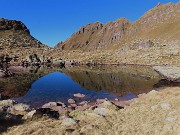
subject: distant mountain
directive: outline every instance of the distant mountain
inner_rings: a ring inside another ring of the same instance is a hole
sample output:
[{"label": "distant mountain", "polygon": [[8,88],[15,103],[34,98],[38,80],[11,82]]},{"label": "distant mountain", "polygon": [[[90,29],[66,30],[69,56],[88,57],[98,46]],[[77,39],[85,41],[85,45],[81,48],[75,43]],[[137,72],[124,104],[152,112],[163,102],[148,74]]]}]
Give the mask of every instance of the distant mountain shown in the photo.
[{"label": "distant mountain", "polygon": [[169,3],[164,5],[163,4],[159,4],[155,7],[149,11],[142,17],[140,19],[133,23],[124,18],[119,19],[114,22],[110,22],[106,24],[103,24],[99,22],[94,23],[86,25],[81,28],[76,32],[68,39],[64,42],[61,42],[55,47],[64,50],[79,50],[77,49],[88,51],[88,50],[107,49],[120,49],[123,45],[127,45],[133,48],[137,47],[139,48],[144,47],[148,47],[155,44],[171,44],[180,43],[180,3],[175,4]]},{"label": "distant mountain", "polygon": [[98,22],[86,25],[81,28],[76,32],[68,39],[64,42],[58,43],[55,48],[54,56],[76,60],[80,62],[106,63],[106,64],[111,63],[141,64],[148,64],[152,65],[156,64],[175,65],[180,65],[180,60],[179,62],[180,54],[180,37],[180,2],[176,3],[177,4],[171,3],[163,4],[159,4],[152,9],[145,13],[140,19],[135,22],[131,22],[124,18],[119,19],[114,22],[110,22],[105,24]]}]

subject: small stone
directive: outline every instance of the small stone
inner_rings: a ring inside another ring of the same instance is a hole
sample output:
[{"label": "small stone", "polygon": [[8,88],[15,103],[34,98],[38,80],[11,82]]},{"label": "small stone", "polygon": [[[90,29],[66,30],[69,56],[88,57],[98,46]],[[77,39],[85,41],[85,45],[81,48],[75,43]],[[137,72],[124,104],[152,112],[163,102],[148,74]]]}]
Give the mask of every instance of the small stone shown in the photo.
[{"label": "small stone", "polygon": [[119,99],[117,98],[115,98],[115,101],[119,101]]},{"label": "small stone", "polygon": [[65,118],[62,122],[61,124],[65,126],[70,126],[76,124],[76,121],[74,119],[70,118]]},{"label": "small stone", "polygon": [[77,105],[75,104],[70,104],[72,108],[73,107],[77,107]]},{"label": "small stone", "polygon": [[166,120],[170,122],[174,121],[178,118],[171,117],[167,117]]},{"label": "small stone", "polygon": [[96,108],[94,109],[94,113],[95,113],[102,116],[106,116],[109,112],[109,110],[105,108]]},{"label": "small stone", "polygon": [[158,105],[153,105],[155,106],[151,106],[151,110],[153,111],[157,109],[158,107]]},{"label": "small stone", "polygon": [[168,103],[163,103],[160,105],[163,110],[169,110],[170,108],[170,104]]},{"label": "small stone", "polygon": [[22,118],[26,120],[27,119],[31,119],[35,113],[36,111],[37,110],[32,110],[34,111],[31,111]]},{"label": "small stone", "polygon": [[71,104],[75,104],[76,103],[75,100],[71,99],[68,99],[68,103]]},{"label": "small stone", "polygon": [[87,101],[83,101],[78,104],[80,105],[84,105],[88,103]]},{"label": "small stone", "polygon": [[43,105],[42,108],[50,108],[58,105],[57,104],[56,102],[50,102],[48,103]]}]

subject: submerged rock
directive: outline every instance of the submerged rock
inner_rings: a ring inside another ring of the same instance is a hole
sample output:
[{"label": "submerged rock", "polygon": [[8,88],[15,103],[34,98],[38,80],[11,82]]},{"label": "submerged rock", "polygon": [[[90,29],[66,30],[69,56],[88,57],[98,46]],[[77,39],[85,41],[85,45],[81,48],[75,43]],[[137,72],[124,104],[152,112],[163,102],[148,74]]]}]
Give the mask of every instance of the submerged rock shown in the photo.
[{"label": "submerged rock", "polygon": [[152,68],[164,78],[170,81],[175,82],[180,82],[180,67],[171,67],[159,66],[155,66]]},{"label": "submerged rock", "polygon": [[57,104],[56,102],[50,102],[45,104],[41,107],[44,108],[50,108],[58,105]]},{"label": "submerged rock", "polygon": [[75,96],[74,97],[80,98],[84,98],[86,96],[84,94],[78,93],[73,95]]}]

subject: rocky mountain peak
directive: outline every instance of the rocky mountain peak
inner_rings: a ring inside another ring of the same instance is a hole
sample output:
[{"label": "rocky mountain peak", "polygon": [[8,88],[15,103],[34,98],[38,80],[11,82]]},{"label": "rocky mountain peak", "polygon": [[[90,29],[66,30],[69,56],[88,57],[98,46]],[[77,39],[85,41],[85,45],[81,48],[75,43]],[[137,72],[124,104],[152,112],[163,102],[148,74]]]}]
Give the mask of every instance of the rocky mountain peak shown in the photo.
[{"label": "rocky mountain peak", "polygon": [[29,48],[33,47],[37,48],[46,47],[41,42],[37,40],[32,36],[31,37],[30,32],[28,28],[20,21],[14,20],[10,20],[2,18],[0,18],[0,48],[5,51],[8,48],[16,48],[29,47]]},{"label": "rocky mountain peak", "polygon": [[[146,44],[146,42],[151,41],[152,41],[158,44],[164,44],[165,40],[167,44],[175,44],[175,42],[179,42],[178,33],[179,32],[175,29],[179,27],[180,17],[180,2],[175,4],[173,3],[162,4],[158,3],[155,7],[151,9],[143,15],[140,19],[135,22],[131,22],[125,18],[121,18],[113,22],[110,22],[106,24],[103,24],[99,22],[93,23],[82,27],[69,38],[69,39],[62,43],[57,45],[56,48],[59,48],[63,50],[81,50],[86,51],[102,49],[120,49],[120,47],[127,46],[124,48],[129,48],[129,46],[133,46],[135,44],[140,44],[140,47],[142,43]],[[171,38],[169,38],[168,34],[171,34]],[[160,37],[162,38],[157,38]]]},{"label": "rocky mountain peak", "polygon": [[102,29],[103,25],[103,24],[99,22],[94,22],[96,23],[88,24],[85,26],[81,27],[78,31],[78,32],[74,33],[78,35],[81,34],[92,34],[97,31],[101,29]]},{"label": "rocky mountain peak", "polygon": [[10,20],[2,18],[0,18],[0,28],[1,32],[3,30],[21,30],[30,34],[30,33],[26,26],[20,21],[14,20]]}]

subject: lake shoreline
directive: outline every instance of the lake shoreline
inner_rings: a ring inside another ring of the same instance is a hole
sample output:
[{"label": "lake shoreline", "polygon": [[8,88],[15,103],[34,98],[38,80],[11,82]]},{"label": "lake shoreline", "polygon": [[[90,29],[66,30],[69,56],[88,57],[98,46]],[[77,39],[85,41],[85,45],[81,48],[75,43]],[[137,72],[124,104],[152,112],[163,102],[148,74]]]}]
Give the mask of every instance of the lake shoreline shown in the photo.
[{"label": "lake shoreline", "polygon": [[[118,107],[111,102],[105,100],[100,103],[98,107],[92,107],[88,109],[82,110],[74,110],[64,115],[59,115],[58,120],[56,115],[52,113],[53,118],[48,114],[44,115],[40,115],[41,113],[36,114],[32,120],[32,113],[28,115],[27,120],[24,124],[20,124],[19,126],[14,126],[10,128],[6,132],[2,133],[5,135],[14,134],[20,133],[18,134],[26,134],[33,133],[37,134],[52,133],[64,133],[68,134],[69,133],[74,134],[81,133],[90,134],[97,133],[101,134],[107,132],[105,133],[111,134],[122,133],[127,134],[132,132],[139,134],[145,134],[149,133],[154,134],[163,134],[167,133],[174,134],[180,133],[178,129],[178,121],[180,117],[179,112],[178,105],[180,98],[179,99],[180,91],[180,87],[176,87],[168,88],[164,88],[159,91],[153,90],[146,94],[142,94],[137,98],[132,101],[129,106],[125,106],[124,109]],[[50,130],[49,126],[53,126],[55,128],[52,130]],[[144,124],[147,126],[142,129],[142,124]],[[111,130],[109,130],[109,123],[111,123]],[[166,127],[173,126],[173,130]],[[154,127],[155,124],[158,127]],[[47,109],[45,112],[47,113]],[[115,124],[118,123],[118,125]],[[88,132],[91,131],[91,133]]]}]

